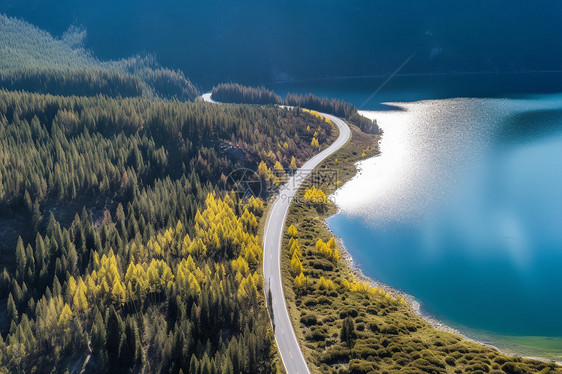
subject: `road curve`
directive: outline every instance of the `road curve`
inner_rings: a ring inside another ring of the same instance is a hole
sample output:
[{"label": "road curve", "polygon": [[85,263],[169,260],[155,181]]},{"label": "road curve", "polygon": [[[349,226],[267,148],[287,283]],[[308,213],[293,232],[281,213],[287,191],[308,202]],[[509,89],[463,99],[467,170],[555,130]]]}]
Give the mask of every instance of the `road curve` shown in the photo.
[{"label": "road curve", "polygon": [[212,98],[212,92],[207,92],[209,93],[202,94],[201,97],[203,101],[211,103],[220,103],[215,101]]},{"label": "road curve", "polygon": [[282,241],[285,223],[291,201],[305,177],[325,159],[346,144],[351,134],[349,126],[342,120],[332,115],[320,113],[329,119],[339,128],[339,136],[329,147],[313,157],[302,166],[297,173],[298,177],[291,177],[281,189],[268,215],[264,233],[264,258],[263,256],[265,286],[271,288],[273,303],[273,313],[275,325],[275,337],[286,371],[290,374],[299,374],[310,373],[300,347],[292,325],[286,304],[282,285],[281,266]]},{"label": "road curve", "polygon": [[[268,215],[264,233],[263,273],[266,293],[270,288],[272,294],[275,331],[275,337],[287,374],[306,374],[310,373],[293,328],[287,308],[282,285],[281,266],[282,241],[285,223],[291,201],[307,175],[324,160],[345,145],[351,137],[350,127],[341,119],[325,113],[319,113],[331,120],[339,128],[339,136],[330,146],[307,161],[281,189]],[[204,101],[212,102],[211,93],[201,95]]]}]

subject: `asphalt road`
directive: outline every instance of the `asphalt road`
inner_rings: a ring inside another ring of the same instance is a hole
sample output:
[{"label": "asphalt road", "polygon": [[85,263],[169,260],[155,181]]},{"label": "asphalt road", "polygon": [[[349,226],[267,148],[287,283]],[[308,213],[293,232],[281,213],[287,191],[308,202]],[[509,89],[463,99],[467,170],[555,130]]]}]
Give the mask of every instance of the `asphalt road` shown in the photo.
[{"label": "asphalt road", "polygon": [[350,128],[344,121],[334,116],[321,113],[326,117],[333,121],[339,129],[340,134],[334,143],[304,164],[298,171],[281,189],[268,216],[264,234],[264,278],[266,293],[269,285],[271,289],[273,302],[273,313],[275,325],[275,337],[286,371],[290,374],[299,374],[310,373],[301,350],[290,319],[285,300],[282,283],[281,270],[281,256],[284,228],[291,200],[307,175],[325,159],[346,144],[350,137]]},{"label": "asphalt road", "polygon": [[[264,253],[263,260],[264,288],[267,293],[271,289],[273,305],[273,315],[275,327],[275,339],[285,367],[288,374],[301,374],[310,373],[293,328],[287,308],[283,290],[281,272],[281,261],[282,241],[285,223],[291,201],[302,182],[316,166],[347,143],[351,134],[349,126],[342,120],[329,114],[320,113],[329,119],[339,128],[339,136],[331,145],[305,163],[288,181],[281,189],[268,215],[264,233]],[[201,96],[205,101],[213,102],[209,94],[205,94]]]},{"label": "asphalt road", "polygon": [[204,100],[202,101],[213,103],[219,103],[213,100],[212,101],[211,95],[212,97],[212,92],[207,92],[209,93],[202,94],[201,97]]}]

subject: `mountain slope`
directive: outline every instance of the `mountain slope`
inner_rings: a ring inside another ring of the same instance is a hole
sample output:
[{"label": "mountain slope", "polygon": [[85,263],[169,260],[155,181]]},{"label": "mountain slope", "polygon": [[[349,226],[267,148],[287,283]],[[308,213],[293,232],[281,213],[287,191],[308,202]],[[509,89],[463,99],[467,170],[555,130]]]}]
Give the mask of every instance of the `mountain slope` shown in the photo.
[{"label": "mountain slope", "polygon": [[173,98],[184,100],[193,100],[197,94],[196,89],[181,72],[160,67],[153,58],[136,56],[125,59],[104,61],[99,60],[84,48],[86,33],[84,29],[72,27],[59,39],[53,37],[48,33],[22,21],[0,14],[0,87],[12,90],[21,89],[34,92],[69,95],[90,95],[103,94],[111,96],[135,96]]}]

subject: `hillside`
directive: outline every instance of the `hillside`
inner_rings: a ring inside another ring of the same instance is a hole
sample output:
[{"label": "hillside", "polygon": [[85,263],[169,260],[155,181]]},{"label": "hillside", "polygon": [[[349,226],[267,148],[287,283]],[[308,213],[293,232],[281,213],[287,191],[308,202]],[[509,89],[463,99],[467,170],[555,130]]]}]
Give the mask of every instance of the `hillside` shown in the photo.
[{"label": "hillside", "polygon": [[102,61],[93,56],[84,46],[86,31],[80,28],[70,27],[61,38],[55,38],[48,33],[25,22],[0,14],[0,87],[12,90],[23,90],[35,92],[68,95],[91,95],[102,94],[114,97],[118,96],[129,97],[141,96],[146,97],[175,98],[182,100],[193,100],[197,94],[195,87],[181,72],[160,67],[153,58],[136,56],[125,59]]},{"label": "hillside", "polygon": [[[354,269],[345,250],[324,222],[338,208],[327,198],[357,174],[357,162],[378,155],[382,131],[377,122],[362,116],[354,105],[339,99],[290,93],[283,99],[270,90],[229,83],[214,87],[212,97],[223,103],[207,103],[197,98],[197,89],[181,71],[162,67],[152,56],[114,57],[96,57],[91,49],[100,39],[88,40],[85,28],[72,26],[65,32],[51,34],[24,21],[0,14],[0,373],[128,373],[259,374],[282,372],[286,356],[281,339],[279,352],[274,339],[294,328],[293,354],[301,349],[311,372],[340,374],[363,373],[562,373],[557,363],[511,356],[433,327],[414,312],[406,294],[370,282]],[[283,15],[301,8],[299,24],[309,26],[323,36],[320,44],[339,47],[335,65],[351,61],[360,72],[374,59],[367,47],[354,56],[358,41],[350,37],[362,28],[344,33],[351,46],[329,37],[341,32],[332,21],[340,14],[355,14],[357,3],[326,3],[321,17],[311,18],[317,4],[290,4],[241,25],[230,23],[229,12],[251,14],[246,4],[221,8],[225,13],[216,13],[217,2],[200,5],[219,25],[210,33],[217,43],[200,44],[174,43],[173,37],[157,39],[183,57],[183,63],[211,70],[216,64],[226,69],[199,75],[204,81],[239,73],[240,63],[256,80],[310,73],[312,63],[318,63],[317,75],[331,74],[329,51],[315,52],[316,37],[295,44],[303,29],[287,27],[291,43],[279,45],[266,34],[247,32],[265,22],[278,28]],[[139,0],[121,17],[122,5],[101,1],[90,13],[117,18],[122,29],[104,41],[114,49],[134,31],[130,21],[143,28],[137,39],[148,38],[154,23],[165,29],[198,15],[164,14]],[[265,258],[281,260],[283,299],[273,298]],[[333,143],[341,129],[339,148],[302,178],[303,164]],[[262,240],[272,226],[281,230],[281,253],[263,255]],[[292,200],[279,190],[290,174],[304,183]],[[45,11],[44,18],[66,19],[69,4],[63,0]],[[263,62],[248,45],[266,43],[275,66]],[[290,204],[285,228],[282,223],[273,199]],[[279,300],[286,300],[291,321],[281,324],[279,317]],[[31,15],[51,3],[22,0]],[[229,43],[231,36],[246,33],[249,43],[242,46]],[[289,46],[302,54],[302,70],[294,71],[301,63],[288,54]],[[409,23],[417,35],[433,36],[426,29]],[[178,33],[174,37],[192,39],[196,33]],[[266,2],[254,6],[262,12],[271,5]],[[268,210],[278,221],[266,224]],[[384,71],[393,63],[373,64]],[[375,23],[368,30],[387,30]],[[272,52],[284,50],[287,60]],[[504,65],[493,61],[492,68]]]},{"label": "hillside", "polygon": [[[262,253],[257,236],[257,225],[264,211],[264,202],[279,184],[285,168],[296,167],[333,138],[331,126],[307,112],[270,107],[220,106],[193,101],[197,90],[182,73],[160,67],[152,59],[136,57],[102,62],[84,48],[85,30],[73,27],[59,39],[16,18],[0,17],[0,372],[202,372],[268,373],[276,370],[275,350],[263,294],[260,266]],[[260,194],[250,199],[235,192],[237,180],[228,177],[234,170],[260,170],[258,181],[263,187]]]},{"label": "hillside", "polygon": [[316,138],[327,144],[332,128],[307,112],[152,100],[140,98],[70,97],[0,91],[0,198],[3,248],[1,257],[0,298],[6,306],[1,313],[0,367],[9,370],[63,371],[79,363],[95,373],[103,368],[116,372],[132,370],[187,372],[190,367],[234,368],[234,372],[270,372],[274,353],[263,301],[262,281],[258,270],[262,253],[256,237],[258,220],[264,208],[262,199],[238,200],[238,196],[225,193],[230,188],[224,175],[241,166],[257,170],[262,159],[265,180],[274,166],[288,168],[291,161],[300,163],[314,152],[307,127],[317,128]]},{"label": "hillside", "polygon": [[560,19],[562,4],[555,0],[544,0],[538,7],[534,2],[516,1],[511,3],[486,1],[454,2],[445,0],[393,1],[349,0],[307,1],[290,0],[281,4],[276,1],[233,2],[228,0],[155,2],[149,0],[123,1],[98,0],[95,4],[65,0],[6,0],[0,3],[0,11],[26,20],[59,36],[74,22],[88,29],[88,46],[100,56],[113,59],[143,51],[156,54],[163,65],[181,69],[195,82],[208,87],[226,81],[265,84],[272,81],[375,75],[387,76],[409,57],[414,55],[401,72],[413,74],[438,74],[456,72],[515,72],[539,70],[559,70],[562,63],[562,23]]}]

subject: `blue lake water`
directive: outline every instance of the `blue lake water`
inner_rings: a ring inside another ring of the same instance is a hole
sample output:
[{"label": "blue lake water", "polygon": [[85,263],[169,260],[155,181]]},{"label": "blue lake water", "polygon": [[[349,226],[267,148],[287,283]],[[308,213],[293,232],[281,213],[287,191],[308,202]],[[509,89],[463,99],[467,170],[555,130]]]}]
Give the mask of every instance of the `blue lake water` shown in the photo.
[{"label": "blue lake water", "polygon": [[[342,187],[334,197],[342,212],[328,220],[329,227],[341,238],[354,259],[367,275],[412,295],[422,304],[422,309],[475,338],[488,337],[492,343],[500,343],[489,336],[537,337],[562,338],[562,94],[527,94],[510,86],[503,98],[440,98],[449,95],[438,90],[406,90],[405,97],[418,100],[425,97],[441,99],[391,104],[401,110],[365,112],[369,116],[377,119],[384,132],[381,144],[381,156],[360,162],[360,175]],[[348,90],[342,94],[359,106],[368,94],[368,89]],[[386,98],[401,97],[398,89],[378,96]],[[368,108],[382,108],[375,98]],[[330,91],[320,87],[316,92],[330,95]],[[489,91],[491,96],[501,96],[505,93]],[[551,357],[562,357],[561,348],[556,352]]]},{"label": "blue lake water", "polygon": [[272,83],[267,86],[283,97],[290,93],[312,93],[317,95],[343,99],[356,105],[359,109],[368,110],[384,110],[389,108],[383,102],[408,102],[420,100],[441,99],[458,97],[487,98],[525,97],[530,94],[543,93],[557,93],[562,92],[562,72],[520,73],[506,74],[484,73],[409,75],[397,75],[390,79],[389,75],[311,80]]}]

